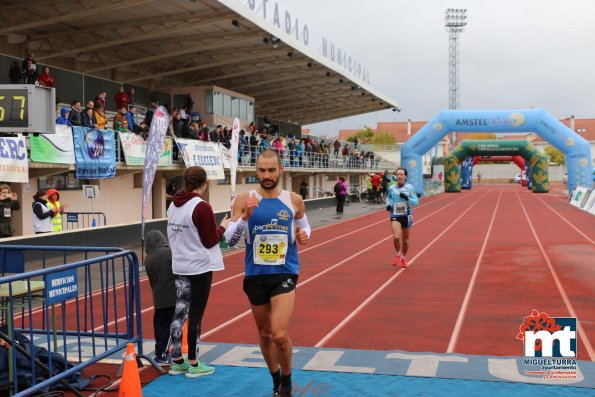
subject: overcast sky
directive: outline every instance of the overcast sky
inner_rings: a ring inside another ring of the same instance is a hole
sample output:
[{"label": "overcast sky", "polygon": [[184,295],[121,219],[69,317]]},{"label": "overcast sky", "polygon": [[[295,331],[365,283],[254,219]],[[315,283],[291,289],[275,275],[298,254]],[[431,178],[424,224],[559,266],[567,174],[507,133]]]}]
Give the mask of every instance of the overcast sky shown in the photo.
[{"label": "overcast sky", "polygon": [[444,27],[445,9],[450,8],[467,8],[467,24],[460,41],[460,109],[499,109],[546,108],[556,119],[574,115],[578,118],[595,118],[595,0],[308,0],[269,0],[269,4],[276,3],[308,26],[311,48],[320,52],[323,36],[346,51],[370,70],[370,85],[398,102],[403,111],[396,113],[388,110],[309,126],[315,134],[334,135],[338,129],[361,128],[365,125],[373,126],[382,121],[426,121],[448,106],[448,35]]}]

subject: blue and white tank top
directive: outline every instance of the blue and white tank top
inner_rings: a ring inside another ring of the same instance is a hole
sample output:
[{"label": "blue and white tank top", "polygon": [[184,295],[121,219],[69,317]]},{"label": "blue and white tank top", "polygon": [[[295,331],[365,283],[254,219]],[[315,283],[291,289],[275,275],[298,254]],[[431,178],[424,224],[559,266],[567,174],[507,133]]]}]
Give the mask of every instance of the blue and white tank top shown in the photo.
[{"label": "blue and white tank top", "polygon": [[254,209],[248,221],[248,228],[245,233],[246,240],[245,272],[247,276],[285,273],[290,274],[299,274],[299,263],[294,230],[294,211],[291,201],[290,192],[283,190],[277,198],[263,198],[255,190],[249,192],[259,199],[259,207]]}]

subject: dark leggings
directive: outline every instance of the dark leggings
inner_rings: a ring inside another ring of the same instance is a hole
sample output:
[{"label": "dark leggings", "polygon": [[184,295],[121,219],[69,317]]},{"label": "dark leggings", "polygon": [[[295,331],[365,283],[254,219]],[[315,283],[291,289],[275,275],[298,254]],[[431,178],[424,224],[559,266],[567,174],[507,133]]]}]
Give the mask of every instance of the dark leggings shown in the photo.
[{"label": "dark leggings", "polygon": [[188,333],[187,337],[188,347],[188,360],[195,360],[197,355],[198,341],[201,331],[201,324],[203,315],[207,304],[212,282],[212,271],[198,275],[185,276],[177,275],[175,282],[177,294],[176,308],[170,330],[172,345],[172,357],[177,358],[182,356],[181,341],[182,343],[182,331],[185,318],[188,316]]}]

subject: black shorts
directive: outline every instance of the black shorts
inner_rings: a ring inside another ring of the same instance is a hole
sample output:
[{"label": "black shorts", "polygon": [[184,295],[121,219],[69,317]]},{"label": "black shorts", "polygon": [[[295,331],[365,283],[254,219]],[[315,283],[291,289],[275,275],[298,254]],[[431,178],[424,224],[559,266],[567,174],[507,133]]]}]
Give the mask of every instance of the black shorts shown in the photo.
[{"label": "black shorts", "polygon": [[294,274],[273,274],[271,275],[265,275],[245,276],[243,283],[243,289],[252,305],[257,306],[266,304],[270,302],[270,298],[277,295],[293,291],[297,285],[298,275]]},{"label": "black shorts", "polygon": [[408,215],[408,216],[395,217],[391,217],[390,220],[393,221],[399,222],[401,224],[402,228],[409,228],[412,226],[413,222],[412,215]]}]

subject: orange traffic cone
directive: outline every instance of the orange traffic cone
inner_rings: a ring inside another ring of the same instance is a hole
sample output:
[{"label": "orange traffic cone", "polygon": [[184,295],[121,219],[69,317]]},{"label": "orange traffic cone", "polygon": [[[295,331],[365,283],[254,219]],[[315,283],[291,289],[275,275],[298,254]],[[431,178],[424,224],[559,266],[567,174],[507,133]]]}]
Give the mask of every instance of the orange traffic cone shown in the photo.
[{"label": "orange traffic cone", "polygon": [[127,346],[126,354],[124,362],[124,367],[120,385],[118,397],[142,397],[142,393],[139,372],[133,343],[129,343]]}]

